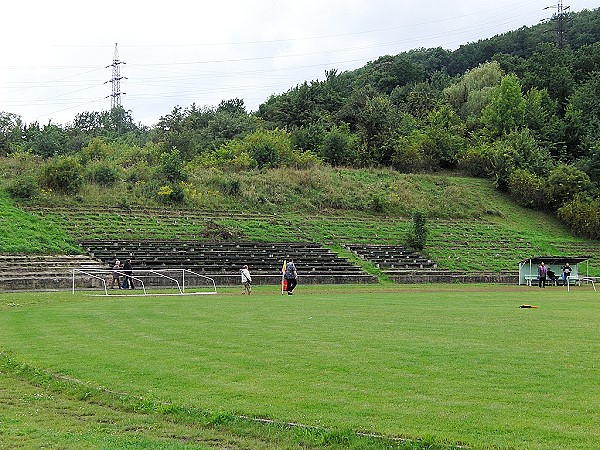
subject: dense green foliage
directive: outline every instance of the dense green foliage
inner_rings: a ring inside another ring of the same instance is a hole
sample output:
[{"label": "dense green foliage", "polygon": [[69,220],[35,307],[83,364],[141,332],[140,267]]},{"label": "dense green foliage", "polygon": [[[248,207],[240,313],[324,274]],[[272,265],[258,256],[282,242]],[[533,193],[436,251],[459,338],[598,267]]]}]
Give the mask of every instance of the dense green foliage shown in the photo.
[{"label": "dense green foliage", "polygon": [[[414,50],[396,55],[385,55],[359,69],[346,72],[328,71],[324,81],[305,82],[266,100],[255,112],[247,113],[243,100],[231,98],[215,107],[177,106],[151,128],[135,124],[130,112],[117,108],[113,111],[80,113],[67,125],[26,123],[10,112],[0,112],[0,185],[15,199],[46,204],[49,192],[77,200],[94,194],[111,205],[135,202],[209,208],[216,191],[240,196],[253,187],[240,184],[242,172],[293,169],[308,170],[317,166],[386,168],[405,173],[455,171],[489,179],[525,207],[551,211],[581,236],[600,238],[600,230],[594,222],[583,227],[583,211],[597,210],[600,182],[600,9],[568,15],[561,47],[553,43],[553,22],[518,30],[448,51],[439,48]],[[369,205],[377,212],[389,209],[381,193]],[[271,202],[269,196],[252,199],[258,204]],[[328,209],[337,209],[336,202],[324,201]]]}]

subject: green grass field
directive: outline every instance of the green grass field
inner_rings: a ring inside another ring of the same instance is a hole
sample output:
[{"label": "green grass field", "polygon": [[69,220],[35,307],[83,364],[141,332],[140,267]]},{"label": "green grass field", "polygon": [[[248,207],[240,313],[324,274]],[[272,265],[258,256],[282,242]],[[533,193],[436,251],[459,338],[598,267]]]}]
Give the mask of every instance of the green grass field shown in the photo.
[{"label": "green grass field", "polygon": [[[220,289],[218,294],[181,297],[96,297],[83,293],[8,293],[0,295],[0,448],[444,448],[462,444],[472,448],[595,449],[600,441],[600,331],[600,293],[587,286],[566,289],[489,285],[445,285],[395,286],[298,286],[297,295],[281,297],[276,287],[257,286],[252,297],[241,296],[238,289]],[[273,424],[255,422],[238,416],[271,419]],[[364,438],[354,433],[382,435],[387,439]],[[535,309],[518,308],[523,303],[539,306]],[[289,427],[285,423],[300,424],[311,428]]]}]

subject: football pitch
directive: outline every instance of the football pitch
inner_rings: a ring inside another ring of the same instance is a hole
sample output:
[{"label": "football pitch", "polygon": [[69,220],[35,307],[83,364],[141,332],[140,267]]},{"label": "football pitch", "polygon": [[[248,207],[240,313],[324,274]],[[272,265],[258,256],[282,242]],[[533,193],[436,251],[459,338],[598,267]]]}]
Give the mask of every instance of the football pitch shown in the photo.
[{"label": "football pitch", "polygon": [[[190,424],[199,416],[261,419],[252,433],[271,433],[270,426],[278,429],[334,430],[382,437],[389,447],[426,444],[475,448],[596,449],[600,438],[600,293],[587,286],[566,288],[460,284],[454,285],[298,286],[294,296],[281,296],[277,286],[255,286],[252,296],[242,296],[238,288],[219,289],[217,295],[180,296],[92,296],[85,292],[0,293],[0,448],[15,446],[87,448],[138,445],[137,429],[112,427],[121,413],[143,414],[136,419],[142,434],[152,428],[153,413],[186,416]],[[171,430],[147,441],[143,448],[213,448],[212,441],[199,444],[165,437]],[[303,443],[296,430],[291,437],[274,437],[270,445],[245,443],[244,448],[317,448]],[[94,423],[72,423],[77,412],[101,406],[109,410],[91,413]],[[62,414],[48,413],[48,409],[67,399],[71,403]],[[32,392],[10,387],[18,380],[30,383]],[[238,448],[233,441],[216,448]],[[111,416],[103,426],[99,418]],[[538,308],[519,308],[524,303]]]}]

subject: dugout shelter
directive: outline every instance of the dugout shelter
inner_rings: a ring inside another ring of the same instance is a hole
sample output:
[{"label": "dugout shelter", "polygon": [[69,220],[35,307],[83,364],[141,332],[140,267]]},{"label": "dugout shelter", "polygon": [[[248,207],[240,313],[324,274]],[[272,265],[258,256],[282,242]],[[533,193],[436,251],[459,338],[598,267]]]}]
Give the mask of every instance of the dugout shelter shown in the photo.
[{"label": "dugout shelter", "polygon": [[[588,261],[591,256],[575,256],[571,257],[565,256],[536,256],[520,261],[519,266],[519,284],[531,285],[534,281],[537,285],[538,273],[538,267],[542,261],[550,270],[560,277],[562,276],[562,267],[568,262],[572,268],[571,279],[578,280],[580,277],[589,275],[589,266]],[[581,263],[585,263],[585,267],[580,267]]]}]

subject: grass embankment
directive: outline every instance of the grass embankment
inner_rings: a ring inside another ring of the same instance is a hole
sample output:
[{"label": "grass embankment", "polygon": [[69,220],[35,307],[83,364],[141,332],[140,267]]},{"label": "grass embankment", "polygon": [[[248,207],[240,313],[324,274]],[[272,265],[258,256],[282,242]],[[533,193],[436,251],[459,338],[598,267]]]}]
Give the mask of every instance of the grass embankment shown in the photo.
[{"label": "grass embankment", "polygon": [[[86,197],[83,193],[76,201],[55,195],[41,202],[51,207],[35,203],[27,204],[27,210],[65,232],[74,240],[95,238],[106,239],[176,239],[282,241],[303,241],[318,242],[339,251],[344,243],[369,243],[402,244],[411,223],[411,211],[421,209],[428,217],[429,235],[425,252],[443,268],[472,271],[516,271],[519,260],[538,255],[594,255],[600,248],[598,243],[576,238],[550,215],[521,208],[496,191],[489,181],[458,176],[401,174],[387,170],[339,170],[316,168],[308,171],[283,171],[253,172],[231,175],[218,183],[213,178],[203,189],[211,199],[218,199],[219,209],[193,208],[176,208],[134,204],[118,207],[101,203],[104,199],[97,187]],[[590,260],[590,275],[600,275],[600,261]],[[237,190],[230,189],[234,180]]]},{"label": "grass embankment", "polygon": [[[471,285],[467,286],[399,286],[383,288],[371,286],[299,287],[296,297],[282,297],[270,287],[258,287],[251,298],[239,295],[238,289],[224,290],[215,296],[104,299],[61,293],[4,295],[0,301],[0,350],[12,360],[3,359],[0,372],[4,387],[17,380],[15,390],[23,397],[2,404],[3,441],[32,446],[79,447],[105,445],[173,448],[213,446],[239,448],[388,448],[400,443],[390,440],[364,440],[354,432],[371,433],[413,439],[414,448],[441,448],[446,444],[464,444],[472,448],[593,449],[600,439],[598,427],[600,404],[597,357],[600,351],[598,294],[588,286],[571,290]],[[238,416],[273,419],[279,425],[257,424]],[[288,421],[316,428],[301,429],[284,426]],[[535,304],[538,309],[519,309],[521,303]],[[30,388],[21,381],[35,382],[42,388]],[[49,379],[48,372],[63,377]]]},{"label": "grass embankment", "polygon": [[68,235],[63,228],[47,222],[37,216],[14,206],[13,202],[2,192],[0,192],[0,253],[10,254],[15,253],[77,253],[81,251],[73,237]]}]

